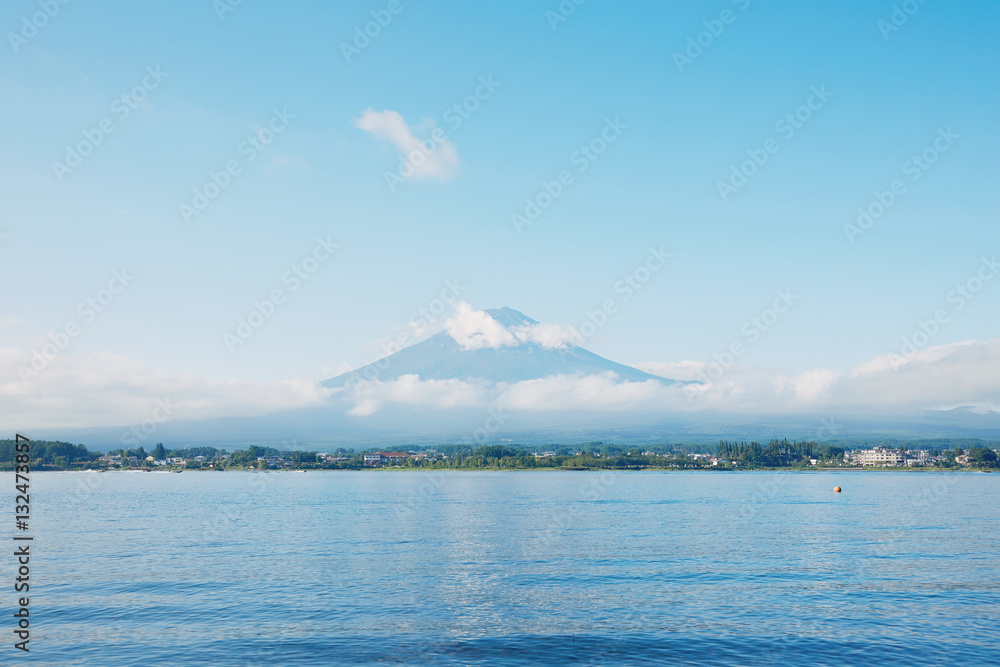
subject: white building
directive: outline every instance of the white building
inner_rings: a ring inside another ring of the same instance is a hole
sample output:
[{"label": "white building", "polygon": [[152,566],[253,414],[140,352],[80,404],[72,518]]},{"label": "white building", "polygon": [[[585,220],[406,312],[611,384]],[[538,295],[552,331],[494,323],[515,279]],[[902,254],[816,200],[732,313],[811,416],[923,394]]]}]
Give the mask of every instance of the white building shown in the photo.
[{"label": "white building", "polygon": [[880,447],[870,449],[854,451],[853,462],[862,466],[900,466],[905,465],[906,457],[902,450],[890,449]]},{"label": "white building", "polygon": [[404,452],[372,452],[364,454],[364,465],[398,465],[407,459],[410,455]]}]

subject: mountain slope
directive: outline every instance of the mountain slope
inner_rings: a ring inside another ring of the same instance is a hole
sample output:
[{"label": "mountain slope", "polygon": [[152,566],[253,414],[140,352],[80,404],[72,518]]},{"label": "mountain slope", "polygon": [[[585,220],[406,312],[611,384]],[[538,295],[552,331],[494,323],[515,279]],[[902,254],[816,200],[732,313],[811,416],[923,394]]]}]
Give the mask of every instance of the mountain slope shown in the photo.
[{"label": "mountain slope", "polygon": [[[659,377],[606,359],[572,343],[560,349],[549,349],[531,342],[505,347],[466,350],[446,332],[441,332],[426,340],[404,349],[380,361],[322,382],[323,387],[342,387],[354,378],[388,381],[410,374],[417,375],[423,380],[481,380],[510,383],[541,378],[559,374],[580,374],[587,375],[614,372],[621,381],[643,382],[653,380],[672,385],[676,381]],[[536,321],[509,307],[484,311],[506,328],[538,325]]]}]

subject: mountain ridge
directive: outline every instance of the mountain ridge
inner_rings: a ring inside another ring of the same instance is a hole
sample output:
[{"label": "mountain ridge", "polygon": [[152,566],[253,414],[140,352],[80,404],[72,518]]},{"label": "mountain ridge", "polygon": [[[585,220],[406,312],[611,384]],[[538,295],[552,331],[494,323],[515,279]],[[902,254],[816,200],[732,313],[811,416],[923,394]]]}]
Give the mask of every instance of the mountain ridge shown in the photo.
[{"label": "mountain ridge", "polygon": [[[514,345],[465,349],[446,331],[442,331],[421,342],[367,365],[321,382],[321,386],[332,388],[342,387],[354,381],[372,380],[383,381],[395,380],[405,375],[416,375],[422,380],[452,380],[505,382],[509,383],[540,379],[555,375],[591,375],[613,372],[620,381],[640,382],[655,381],[668,385],[684,383],[655,375],[609,360],[572,343],[557,347],[547,347],[535,342],[520,342]],[[512,308],[503,307],[483,311],[507,330],[538,326],[539,322]]]}]

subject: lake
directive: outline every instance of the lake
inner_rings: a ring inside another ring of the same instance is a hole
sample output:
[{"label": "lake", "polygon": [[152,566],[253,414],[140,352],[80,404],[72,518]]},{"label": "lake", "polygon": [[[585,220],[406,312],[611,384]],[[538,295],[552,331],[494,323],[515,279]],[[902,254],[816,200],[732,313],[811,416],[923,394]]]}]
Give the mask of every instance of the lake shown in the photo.
[{"label": "lake", "polygon": [[[44,473],[32,475],[31,652],[17,662],[44,665],[246,665],[417,664],[443,665],[602,664],[836,665],[866,663],[925,664],[1000,664],[995,637],[1000,620],[1000,474],[832,472],[801,473],[645,472],[342,472],[200,473]],[[8,587],[5,609],[17,600]]]}]

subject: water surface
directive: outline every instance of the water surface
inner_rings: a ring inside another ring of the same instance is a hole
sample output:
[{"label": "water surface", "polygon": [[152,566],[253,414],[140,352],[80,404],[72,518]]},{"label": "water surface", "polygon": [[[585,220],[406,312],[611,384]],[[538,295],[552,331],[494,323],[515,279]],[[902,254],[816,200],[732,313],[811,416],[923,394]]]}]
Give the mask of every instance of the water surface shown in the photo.
[{"label": "water surface", "polygon": [[995,640],[1000,614],[998,475],[917,473],[385,472],[289,473],[50,473],[33,475],[32,650],[26,664],[74,665],[585,664],[653,664],[667,662],[728,665],[956,664],[999,664]]}]

